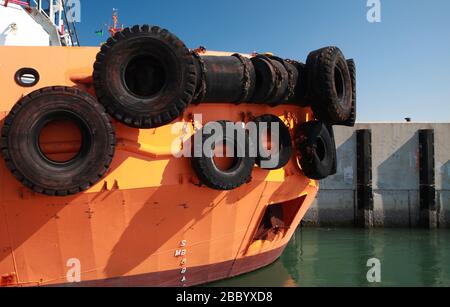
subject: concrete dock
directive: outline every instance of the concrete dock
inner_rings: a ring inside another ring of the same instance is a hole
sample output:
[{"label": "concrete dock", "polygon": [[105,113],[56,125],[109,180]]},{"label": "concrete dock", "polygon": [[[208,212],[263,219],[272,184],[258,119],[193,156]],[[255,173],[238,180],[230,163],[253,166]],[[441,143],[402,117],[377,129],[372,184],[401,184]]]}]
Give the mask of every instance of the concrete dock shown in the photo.
[{"label": "concrete dock", "polygon": [[[361,123],[352,128],[334,126],[338,160],[338,173],[321,182],[320,192],[314,204],[308,212],[304,220],[303,224],[307,226],[346,226],[361,225],[367,227],[415,227],[446,228],[450,227],[450,123]],[[357,130],[370,130],[372,141],[372,180],[371,184],[373,194],[372,207],[365,209],[358,206],[357,187]],[[419,154],[419,132],[424,129],[433,130],[434,134],[434,174],[435,204],[429,206],[420,201],[421,186]]]}]

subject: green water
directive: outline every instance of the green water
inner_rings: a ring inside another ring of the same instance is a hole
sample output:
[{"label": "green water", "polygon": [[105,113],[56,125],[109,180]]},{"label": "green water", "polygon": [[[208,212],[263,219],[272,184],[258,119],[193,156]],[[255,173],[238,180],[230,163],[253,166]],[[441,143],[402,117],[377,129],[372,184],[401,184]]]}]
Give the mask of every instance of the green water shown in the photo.
[{"label": "green water", "polygon": [[[318,229],[304,228],[298,230],[280,259],[272,265],[254,272],[234,278],[209,284],[209,286],[219,287],[228,286],[270,287],[291,286],[295,287],[322,286],[450,286],[450,231],[408,230],[383,229],[377,230],[341,229]],[[380,259],[380,283],[370,283],[367,279],[368,270],[367,261],[372,258]]]}]

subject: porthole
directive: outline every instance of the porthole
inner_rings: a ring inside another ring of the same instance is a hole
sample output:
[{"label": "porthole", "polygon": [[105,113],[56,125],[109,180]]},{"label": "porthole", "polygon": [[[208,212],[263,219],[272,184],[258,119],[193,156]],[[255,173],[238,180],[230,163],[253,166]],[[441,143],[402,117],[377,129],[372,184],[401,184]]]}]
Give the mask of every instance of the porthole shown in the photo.
[{"label": "porthole", "polygon": [[17,84],[23,87],[32,87],[36,85],[39,81],[40,77],[38,71],[32,68],[21,68],[16,72],[15,76],[15,80]]}]

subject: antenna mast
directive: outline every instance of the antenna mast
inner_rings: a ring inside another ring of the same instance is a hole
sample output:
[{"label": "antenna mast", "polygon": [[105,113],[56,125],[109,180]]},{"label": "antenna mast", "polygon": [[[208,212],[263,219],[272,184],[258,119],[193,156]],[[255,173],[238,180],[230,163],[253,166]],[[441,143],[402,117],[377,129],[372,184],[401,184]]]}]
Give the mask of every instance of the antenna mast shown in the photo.
[{"label": "antenna mast", "polygon": [[114,8],[113,9],[112,17],[113,21],[113,25],[109,27],[109,29],[108,30],[112,37],[113,36],[124,29],[124,25],[122,24],[120,28],[118,26],[119,22],[119,18],[118,9]]}]

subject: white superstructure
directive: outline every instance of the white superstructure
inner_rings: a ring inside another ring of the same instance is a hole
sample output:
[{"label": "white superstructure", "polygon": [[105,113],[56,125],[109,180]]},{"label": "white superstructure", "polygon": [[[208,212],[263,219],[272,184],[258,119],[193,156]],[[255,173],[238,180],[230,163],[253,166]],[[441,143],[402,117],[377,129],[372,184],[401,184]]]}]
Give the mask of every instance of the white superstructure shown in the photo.
[{"label": "white superstructure", "polygon": [[23,1],[5,0],[0,0],[0,46],[70,46],[78,44],[72,38],[72,32],[70,32],[70,25],[64,22],[64,11],[63,0],[50,0],[46,1],[40,0]]}]

